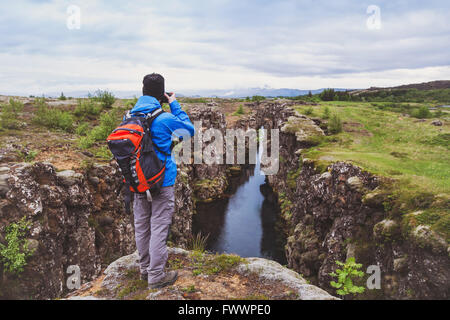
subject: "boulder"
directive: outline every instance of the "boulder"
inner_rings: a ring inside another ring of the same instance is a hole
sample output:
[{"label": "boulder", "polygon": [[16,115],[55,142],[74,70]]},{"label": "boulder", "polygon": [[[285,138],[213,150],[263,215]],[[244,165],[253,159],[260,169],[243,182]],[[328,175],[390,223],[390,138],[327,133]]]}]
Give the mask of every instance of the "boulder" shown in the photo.
[{"label": "boulder", "polygon": [[57,171],[56,175],[61,184],[67,187],[69,187],[82,181],[83,177],[83,175],[72,170],[66,170],[58,172]]}]

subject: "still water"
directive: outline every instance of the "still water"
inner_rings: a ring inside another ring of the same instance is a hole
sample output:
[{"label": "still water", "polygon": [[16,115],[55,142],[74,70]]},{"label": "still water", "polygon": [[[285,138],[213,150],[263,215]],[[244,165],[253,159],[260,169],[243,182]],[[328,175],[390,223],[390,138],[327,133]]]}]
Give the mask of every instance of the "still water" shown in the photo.
[{"label": "still water", "polygon": [[255,165],[240,177],[242,181],[235,182],[238,186],[234,193],[227,199],[208,204],[199,204],[193,220],[194,233],[209,234],[207,250],[220,253],[234,253],[244,257],[263,257],[277,261],[282,264],[286,263],[284,252],[284,239],[281,231],[277,229],[277,218],[279,214],[279,209],[270,196],[265,197],[262,193],[269,194],[270,187],[265,182],[265,177],[260,171],[259,154]]}]

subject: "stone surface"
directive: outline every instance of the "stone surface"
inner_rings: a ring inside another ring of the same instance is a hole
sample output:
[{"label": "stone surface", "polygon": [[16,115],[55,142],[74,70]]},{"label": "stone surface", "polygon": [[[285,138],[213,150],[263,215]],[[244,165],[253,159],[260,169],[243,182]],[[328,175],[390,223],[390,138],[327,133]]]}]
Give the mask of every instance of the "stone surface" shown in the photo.
[{"label": "stone surface", "polygon": [[262,280],[270,280],[282,283],[296,290],[297,293],[300,300],[336,300],[337,298],[332,296],[325,291],[315,286],[308,284],[306,280],[297,273],[280,265],[280,264],[274,261],[261,258],[247,258],[245,263],[239,265],[238,270],[244,273],[248,273],[248,272],[257,274]]}]

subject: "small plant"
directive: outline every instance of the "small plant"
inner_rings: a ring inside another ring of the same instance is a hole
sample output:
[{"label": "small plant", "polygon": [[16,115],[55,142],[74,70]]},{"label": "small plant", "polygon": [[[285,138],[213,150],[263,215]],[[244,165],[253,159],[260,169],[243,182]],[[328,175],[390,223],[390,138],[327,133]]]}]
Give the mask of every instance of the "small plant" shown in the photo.
[{"label": "small plant", "polygon": [[358,269],[361,269],[362,265],[355,262],[355,257],[349,257],[344,264],[342,261],[336,261],[336,264],[342,267],[341,269],[338,269],[334,272],[330,273],[330,276],[337,278],[337,282],[333,281],[329,282],[331,286],[337,289],[336,291],[338,295],[344,296],[350,294],[356,295],[356,294],[365,292],[365,287],[355,285],[353,282],[356,279],[363,278],[364,273]]},{"label": "small plant", "polygon": [[209,238],[209,234],[207,235],[202,235],[201,231],[194,236],[191,236],[189,240],[189,249],[193,250],[194,251],[203,253],[205,251],[208,238]]},{"label": "small plant", "polygon": [[111,108],[114,103],[116,99],[112,92],[108,92],[107,90],[98,90],[93,94],[95,95],[89,94],[88,93],[88,97],[94,101],[99,102],[100,102],[102,108]]},{"label": "small plant", "polygon": [[310,106],[303,112],[307,115],[312,115],[313,113],[313,108]]},{"label": "small plant", "polygon": [[84,122],[80,124],[79,124],[75,131],[76,134],[82,136],[86,136],[87,132],[88,134],[89,127],[89,123],[85,122]]},{"label": "small plant", "polygon": [[11,129],[15,129],[19,128],[18,115],[19,113],[23,111],[24,106],[22,102],[18,101],[15,100],[11,98],[9,101],[9,104],[3,105],[1,106],[1,110],[0,123],[3,128]]},{"label": "small plant", "polygon": [[245,112],[243,108],[243,107],[242,103],[237,110],[233,113],[233,115],[238,116],[245,114]]},{"label": "small plant", "polygon": [[25,237],[25,234],[31,223],[26,220],[24,216],[19,222],[11,224],[5,228],[6,232],[5,238],[6,242],[6,245],[0,243],[0,259],[2,262],[6,271],[12,274],[20,275],[27,263],[27,259],[33,254],[34,250],[29,249],[29,245],[28,241]]},{"label": "small plant", "polygon": [[78,142],[79,147],[83,149],[89,148],[97,141],[104,141],[113,130],[115,129],[119,122],[116,112],[112,111],[108,113],[103,113],[100,117],[100,124],[88,132],[85,136],[80,138]]},{"label": "small plant", "polygon": [[335,134],[342,132],[342,128],[343,128],[342,122],[340,118],[337,114],[333,114],[331,117],[331,118],[328,125],[328,129],[330,133]]},{"label": "small plant", "polygon": [[78,99],[78,104],[74,111],[74,115],[78,117],[92,116],[96,116],[100,114],[101,110],[101,106],[99,106],[96,102],[91,99],[84,100],[80,99]]},{"label": "small plant", "polygon": [[57,109],[49,108],[46,104],[44,98],[40,99],[40,98],[35,101],[38,108],[35,116],[33,120],[36,124],[44,126],[50,129],[61,129],[67,132],[73,132],[73,124],[74,120],[72,115],[68,112]]},{"label": "small plant", "polygon": [[431,113],[428,107],[424,106],[421,106],[420,108],[413,111],[412,116],[416,118],[422,119],[429,118],[431,117]]},{"label": "small plant", "polygon": [[18,150],[18,154],[21,159],[26,162],[32,162],[35,158],[39,152],[40,151],[35,150],[31,150],[27,152],[19,151]]},{"label": "small plant", "polygon": [[134,99],[127,100],[127,102],[125,104],[126,107],[129,108],[133,108],[136,104],[138,100],[138,98],[136,97],[132,98]]},{"label": "small plant", "polygon": [[325,106],[323,113],[323,114],[322,118],[325,119],[329,119],[330,117],[330,110],[328,106]]},{"label": "small plant", "polygon": [[182,268],[183,266],[183,264],[180,258],[175,258],[168,261],[169,268],[172,270],[177,270]]},{"label": "small plant", "polygon": [[186,293],[193,293],[197,291],[197,288],[196,290],[195,285],[191,285],[185,288],[182,288],[181,290]]}]

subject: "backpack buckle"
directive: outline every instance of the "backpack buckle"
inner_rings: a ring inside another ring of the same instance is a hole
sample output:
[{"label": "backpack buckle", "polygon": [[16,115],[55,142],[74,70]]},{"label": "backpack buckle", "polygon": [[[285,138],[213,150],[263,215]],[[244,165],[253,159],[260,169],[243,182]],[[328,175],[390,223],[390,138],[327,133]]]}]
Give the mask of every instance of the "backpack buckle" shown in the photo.
[{"label": "backpack buckle", "polygon": [[148,202],[152,202],[152,197],[149,189],[147,189],[146,192],[147,200]]}]

